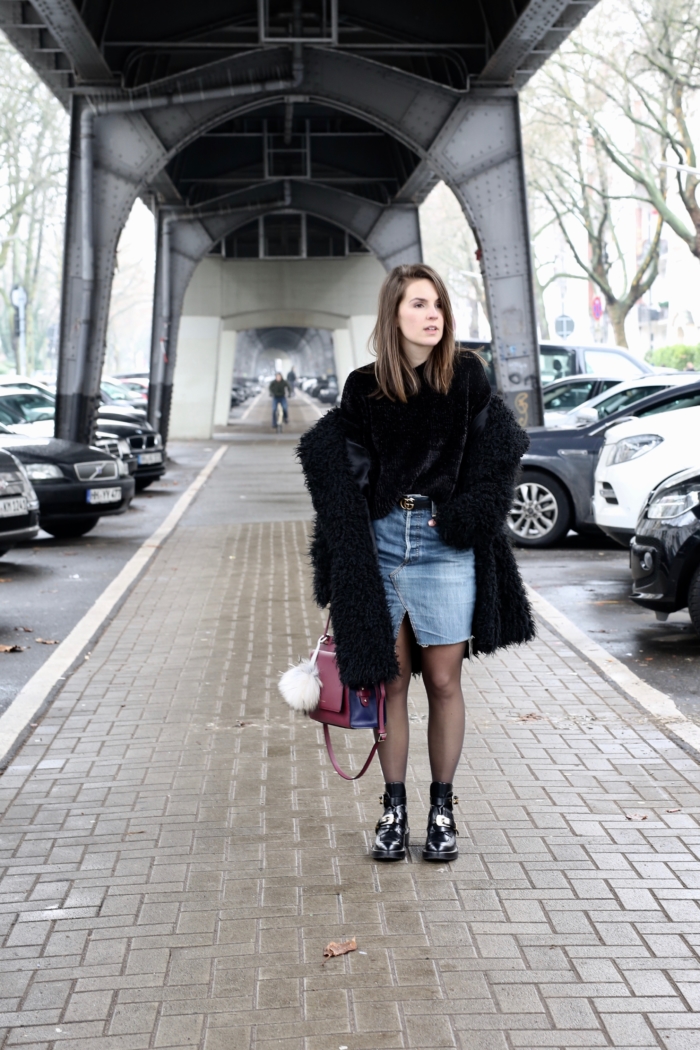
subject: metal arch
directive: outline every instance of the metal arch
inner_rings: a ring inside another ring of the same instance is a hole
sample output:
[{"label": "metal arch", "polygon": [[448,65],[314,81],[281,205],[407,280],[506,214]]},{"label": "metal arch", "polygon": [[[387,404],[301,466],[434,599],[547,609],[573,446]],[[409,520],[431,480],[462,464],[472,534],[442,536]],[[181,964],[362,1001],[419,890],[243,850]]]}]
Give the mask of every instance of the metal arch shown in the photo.
[{"label": "metal arch", "polygon": [[[499,345],[494,359],[499,385],[524,422],[537,422],[538,353],[531,284],[524,183],[515,92],[495,89],[464,94],[364,59],[309,47],[306,52],[305,76],[298,90],[336,108],[356,113],[404,142],[417,153],[455,189],[481,244],[486,282],[500,280],[501,293],[506,289],[505,277],[513,277],[506,297],[489,287],[492,322]],[[95,216],[96,229],[94,318],[83,387],[85,398],[98,391],[104,346],[114,254],[119,233],[135,199],[161,171],[169,158],[204,129],[252,106],[225,99],[150,110],[147,115],[113,114],[96,121],[96,152],[99,164],[94,173],[95,200],[104,203]],[[62,327],[62,355],[72,356],[69,344],[75,337],[75,321],[80,318],[78,221],[70,202],[63,289],[67,315]],[[493,213],[493,195],[503,194],[515,219],[508,237],[502,237],[502,224]],[[500,103],[495,128],[484,123],[492,99]],[[502,356],[506,350],[523,365],[518,374]],[[468,141],[474,126],[480,128],[476,143]],[[220,72],[224,77],[232,63],[221,63]],[[496,315],[503,310],[505,319],[502,324]],[[67,392],[59,376],[59,392]]]},{"label": "metal arch", "polygon": [[[255,218],[283,208],[292,207],[334,222],[364,242],[388,271],[400,259],[407,262],[420,262],[422,258],[417,207],[410,205],[383,206],[328,187],[309,187],[302,183],[292,183],[278,202],[268,201],[257,206],[225,210],[219,215],[185,213],[173,225],[172,233],[162,236],[166,215],[160,214],[154,295],[149,394],[149,420],[162,434],[164,443],[167,441],[179,326],[186,291],[198,264],[217,242]],[[171,218],[177,220],[178,212],[171,212]]]}]

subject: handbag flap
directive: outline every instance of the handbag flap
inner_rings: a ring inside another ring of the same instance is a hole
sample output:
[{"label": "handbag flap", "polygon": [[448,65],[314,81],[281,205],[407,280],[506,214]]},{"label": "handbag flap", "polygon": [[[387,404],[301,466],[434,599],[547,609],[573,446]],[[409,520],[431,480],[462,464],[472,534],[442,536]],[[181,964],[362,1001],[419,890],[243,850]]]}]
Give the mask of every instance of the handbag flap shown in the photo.
[{"label": "handbag flap", "polygon": [[332,640],[322,644],[318,654],[317,665],[321,686],[320,698],[318,708],[326,711],[338,713],[342,710],[344,687],[339,677],[335,654],[335,647]]}]

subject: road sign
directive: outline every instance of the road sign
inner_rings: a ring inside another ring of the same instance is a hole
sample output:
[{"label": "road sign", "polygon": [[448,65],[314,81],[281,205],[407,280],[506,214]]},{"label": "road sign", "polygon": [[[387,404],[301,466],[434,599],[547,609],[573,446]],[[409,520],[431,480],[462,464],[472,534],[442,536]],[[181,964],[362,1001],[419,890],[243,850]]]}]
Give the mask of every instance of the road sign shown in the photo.
[{"label": "road sign", "polygon": [[561,314],[555,320],[555,330],[558,337],[564,339],[569,337],[573,333],[575,325],[573,320],[569,315]]},{"label": "road sign", "polygon": [[600,320],[603,314],[603,310],[602,303],[600,297],[597,296],[592,299],[592,315],[595,320]]}]

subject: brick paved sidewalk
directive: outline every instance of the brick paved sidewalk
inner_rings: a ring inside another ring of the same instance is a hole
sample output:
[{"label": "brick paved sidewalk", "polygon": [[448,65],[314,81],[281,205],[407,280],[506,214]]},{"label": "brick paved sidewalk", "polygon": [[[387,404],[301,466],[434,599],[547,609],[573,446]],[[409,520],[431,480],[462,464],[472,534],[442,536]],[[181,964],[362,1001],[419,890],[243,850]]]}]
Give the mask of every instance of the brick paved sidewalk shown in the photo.
[{"label": "brick paved sidewalk", "polygon": [[[356,786],[343,783],[330,768],[316,723],[289,714],[276,694],[277,673],[315,640],[322,618],[311,602],[306,557],[307,521],[236,521],[236,485],[216,488],[216,478],[241,451],[231,447],[216,474],[0,782],[0,1047],[113,1050],[155,1047],[215,1050],[315,1050],[455,1047],[495,1050],[602,1047],[691,1049],[700,1045],[700,909],[700,767],[548,630],[524,650],[475,662],[465,670],[468,714],[467,742],[458,780],[461,856],[455,864],[436,868],[419,860],[429,778],[425,742],[426,704],[421,685],[412,687],[413,760],[408,787],[415,846],[407,863],[378,867],[366,855],[382,789],[378,766]],[[360,952],[321,964],[324,944],[356,935]],[[338,734],[337,748],[357,764],[369,745],[364,734]],[[229,521],[222,521],[221,500],[229,500]]]}]

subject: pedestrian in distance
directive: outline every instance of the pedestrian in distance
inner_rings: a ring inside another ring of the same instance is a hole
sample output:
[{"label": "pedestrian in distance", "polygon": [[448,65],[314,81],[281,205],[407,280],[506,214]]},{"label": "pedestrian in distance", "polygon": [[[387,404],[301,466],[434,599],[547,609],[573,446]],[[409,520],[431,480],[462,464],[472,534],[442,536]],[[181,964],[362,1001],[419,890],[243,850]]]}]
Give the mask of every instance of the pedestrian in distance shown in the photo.
[{"label": "pedestrian in distance", "polygon": [[386,683],[386,739],[378,747],[386,789],[371,856],[377,860],[403,860],[410,837],[405,783],[409,748],[408,690],[411,673],[422,673],[429,703],[428,748],[432,779],[424,860],[450,862],[458,856],[453,784],[464,741],[465,711],[460,677],[464,658],[530,640],[535,635],[532,614],[507,535],[506,522],[520,459],[529,440],[502,399],[493,395],[479,355],[455,346],[453,315],[447,290],[439,275],[426,265],[403,265],[391,270],[380,291],[377,322],[370,342],[376,361],[352,372],[346,380],[340,406],[328,412],[301,440],[299,454],[316,513],[311,551],[316,603],[330,607],[339,675],[344,684],[356,689],[380,682]]},{"label": "pedestrian in distance", "polygon": [[288,424],[288,407],[287,396],[290,392],[290,387],[288,382],[283,377],[282,372],[277,372],[274,379],[269,383],[269,391],[272,398],[272,428],[276,430],[276,414],[278,405],[282,405],[284,423]]},{"label": "pedestrian in distance", "polygon": [[297,377],[293,367],[292,367],[287,375],[287,379],[290,389],[290,394],[293,396],[297,380]]}]

